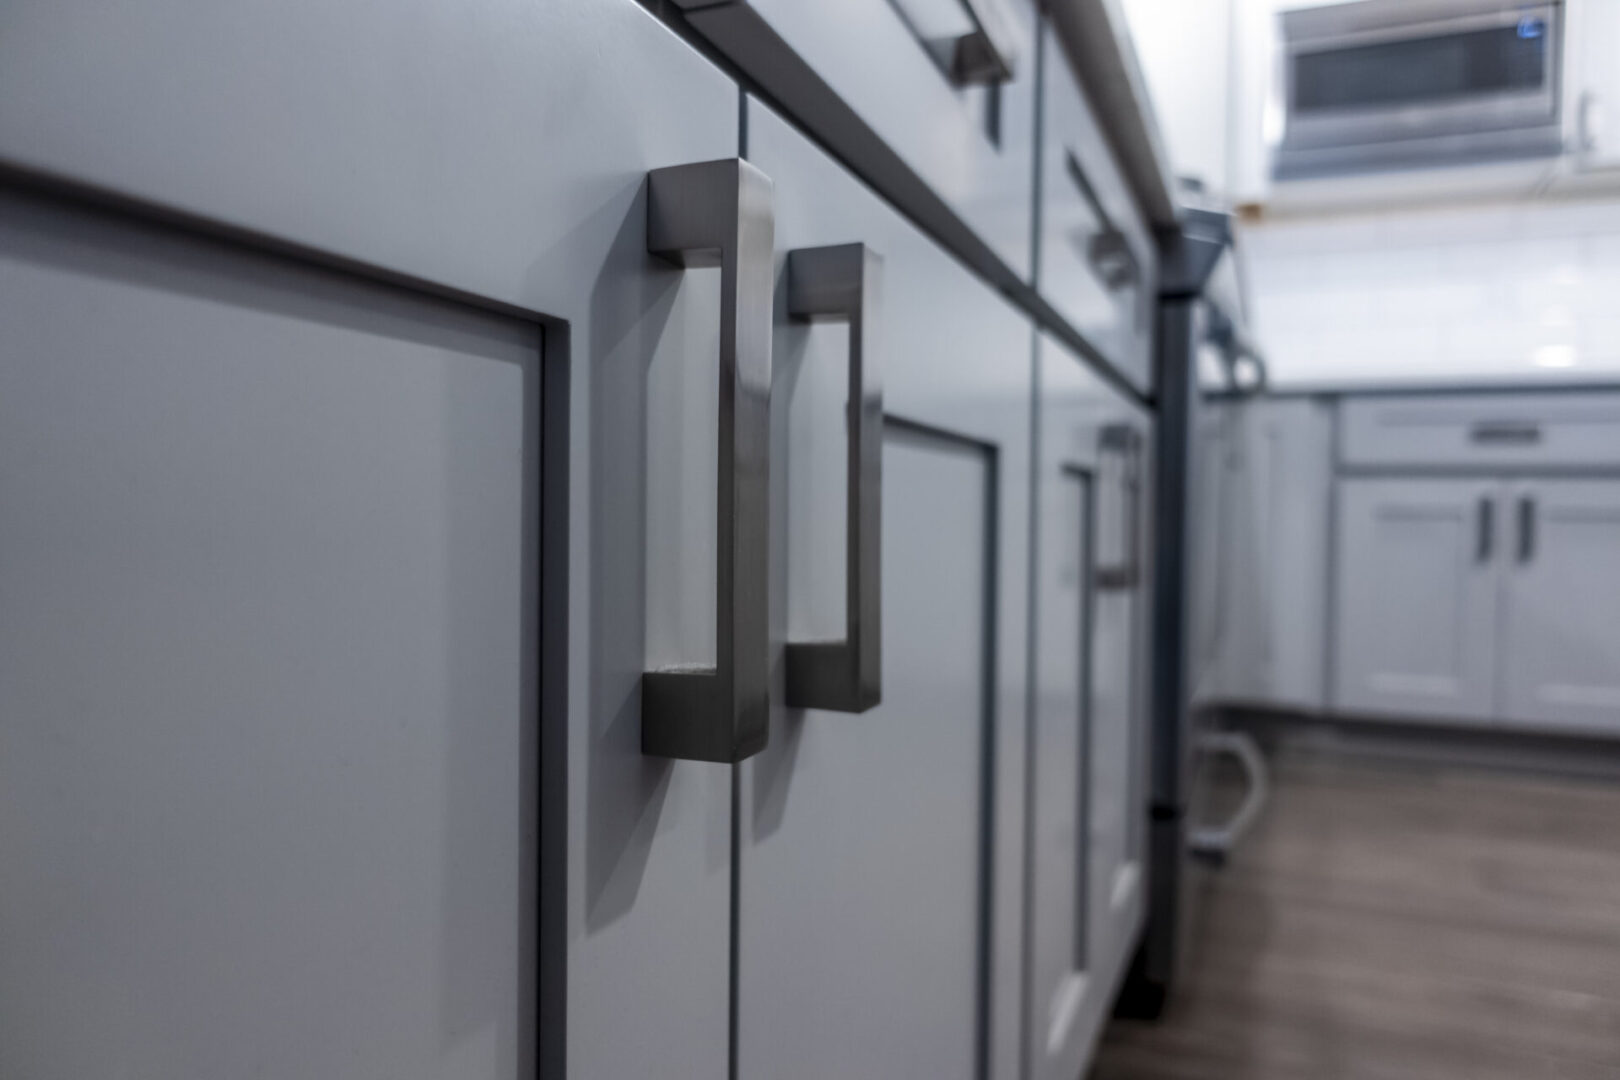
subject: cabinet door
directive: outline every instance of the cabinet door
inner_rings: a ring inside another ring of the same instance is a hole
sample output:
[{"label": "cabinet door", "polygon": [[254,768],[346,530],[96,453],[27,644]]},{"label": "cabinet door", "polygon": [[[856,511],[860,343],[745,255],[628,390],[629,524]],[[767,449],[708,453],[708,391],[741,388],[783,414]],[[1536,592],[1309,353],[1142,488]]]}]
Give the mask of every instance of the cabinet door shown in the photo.
[{"label": "cabinet door", "polygon": [[1511,488],[1512,547],[1507,556],[1502,652],[1502,714],[1504,720],[1620,733],[1620,481],[1547,480],[1522,483]]},{"label": "cabinet door", "polygon": [[[773,542],[773,649],[778,657],[769,746],[739,769],[737,1075],[762,1080],[902,1076],[970,1079],[1016,1075],[1028,522],[1031,332],[1022,317],[770,110],[747,102],[748,156],[776,181],[779,312],[774,351]],[[871,523],[849,520],[849,360],[858,342],[864,364],[881,365],[880,504],[861,502],[855,513],[881,510],[879,700],[814,708],[788,703],[793,649],[851,634],[847,542]],[[863,244],[874,276],[860,316],[826,321],[794,315],[803,252]]]},{"label": "cabinet door", "polygon": [[1065,348],[1043,335],[1039,350],[1040,451],[1036,461],[1036,518],[1034,708],[1030,725],[1027,1012],[1025,1037],[1031,1077],[1055,1080],[1082,1075],[1136,941],[1141,921],[1141,824],[1145,816],[1143,761],[1142,624],[1145,581],[1146,419]]},{"label": "cabinet door", "polygon": [[1348,479],[1339,483],[1335,627],[1336,707],[1342,710],[1436,719],[1484,719],[1494,715],[1494,665],[1498,571],[1503,532],[1495,481],[1424,479]]},{"label": "cabinet door", "polygon": [[1578,161],[1585,167],[1612,167],[1620,162],[1620,72],[1613,60],[1620,51],[1620,0],[1583,0],[1578,4],[1566,5],[1565,39],[1569,44],[1566,52],[1570,68],[1567,74],[1566,105],[1573,129],[1571,142]]},{"label": "cabinet door", "polygon": [[738,154],[738,88],[630,0],[482,0],[477,4],[154,0],[139,7],[9,3],[0,37],[0,152],[9,186],[52,193],[6,197],[0,294],[8,344],[0,357],[0,500],[0,864],[8,869],[0,899],[1,1001],[0,1076],[533,1077],[538,1014],[544,1075],[588,1077],[724,1076],[728,1049],[731,768],[643,756],[639,690],[648,664],[714,661],[715,360],[721,343],[721,270],[682,270],[648,253],[648,170]]}]

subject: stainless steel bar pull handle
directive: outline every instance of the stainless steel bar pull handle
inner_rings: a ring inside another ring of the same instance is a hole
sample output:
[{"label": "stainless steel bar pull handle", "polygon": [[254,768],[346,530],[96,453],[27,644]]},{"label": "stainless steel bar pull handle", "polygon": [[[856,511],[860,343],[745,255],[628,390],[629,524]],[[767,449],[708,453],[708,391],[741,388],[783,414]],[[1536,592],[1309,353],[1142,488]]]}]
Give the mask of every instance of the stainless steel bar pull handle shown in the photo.
[{"label": "stainless steel bar pull handle", "polygon": [[1122,532],[1120,560],[1117,564],[1096,567],[1093,583],[1100,589],[1127,589],[1137,587],[1141,578],[1141,502],[1142,494],[1141,459],[1144,441],[1140,432],[1130,424],[1119,423],[1104,427],[1099,438],[1100,452],[1117,454],[1123,463],[1122,486],[1125,496],[1122,506]]},{"label": "stainless steel bar pull handle", "polygon": [[860,713],[881,701],[881,489],[882,391],[877,357],[871,346],[878,316],[881,258],[861,243],[792,250],[787,257],[787,312],[794,319],[840,318],[849,324],[847,452],[846,569],[846,637],[838,641],[790,642],[786,645],[786,702],[788,706]]},{"label": "stainless steel bar pull handle", "polygon": [[661,168],[648,173],[647,251],[684,267],[719,266],[722,290],[718,393],[716,666],[644,672],[641,685],[642,751],[650,755],[718,762],[737,762],[763,749],[768,734],[768,465],[774,224],[772,183],[761,171],[739,158]]},{"label": "stainless steel bar pull handle", "polygon": [[1478,533],[1477,562],[1488,563],[1492,555],[1494,543],[1494,500],[1489,496],[1482,496],[1478,503]]}]

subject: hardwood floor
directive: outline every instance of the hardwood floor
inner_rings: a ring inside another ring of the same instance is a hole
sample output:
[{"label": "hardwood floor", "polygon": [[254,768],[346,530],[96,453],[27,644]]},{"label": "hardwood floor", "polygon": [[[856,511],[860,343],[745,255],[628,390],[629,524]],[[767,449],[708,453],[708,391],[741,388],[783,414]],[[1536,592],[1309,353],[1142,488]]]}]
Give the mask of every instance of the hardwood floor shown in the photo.
[{"label": "hardwood floor", "polygon": [[1264,819],[1227,867],[1214,876],[1202,915],[1201,948],[1164,1018],[1157,1024],[1116,1021],[1105,1035],[1091,1080],[1336,1080],[1620,1078],[1620,784],[1338,758],[1296,749],[1275,761],[1275,791]]}]

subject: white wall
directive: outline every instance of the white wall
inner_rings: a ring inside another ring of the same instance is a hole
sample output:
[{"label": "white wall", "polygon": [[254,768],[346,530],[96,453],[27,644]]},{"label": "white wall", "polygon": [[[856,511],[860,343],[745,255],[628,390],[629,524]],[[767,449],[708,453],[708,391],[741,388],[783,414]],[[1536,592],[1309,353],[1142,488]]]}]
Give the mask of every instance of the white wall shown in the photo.
[{"label": "white wall", "polygon": [[[1582,381],[1620,378],[1620,200],[1495,203],[1286,220],[1245,227],[1243,234],[1257,331],[1278,386],[1501,381]],[[1572,366],[1541,366],[1555,360]]]}]

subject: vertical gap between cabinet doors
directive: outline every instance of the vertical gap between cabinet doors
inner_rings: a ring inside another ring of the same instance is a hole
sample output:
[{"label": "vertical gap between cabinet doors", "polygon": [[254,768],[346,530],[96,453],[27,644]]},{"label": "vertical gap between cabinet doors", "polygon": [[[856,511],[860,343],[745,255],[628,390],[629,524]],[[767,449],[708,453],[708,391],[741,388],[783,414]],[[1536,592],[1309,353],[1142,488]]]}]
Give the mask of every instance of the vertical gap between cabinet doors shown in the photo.
[{"label": "vertical gap between cabinet doors", "polygon": [[[731,764],[730,807],[730,879],[729,883],[727,1069],[728,1080],[739,1080],[740,949],[741,797],[741,778],[742,762]],[[745,87],[738,85],[738,157],[748,159],[748,94]]]},{"label": "vertical gap between cabinet doors", "polygon": [[1018,1075],[1025,1080],[1030,1076],[1029,1044],[1031,1039],[1030,1004],[1033,999],[1032,974],[1033,951],[1034,819],[1036,804],[1036,724],[1038,659],[1039,559],[1041,448],[1041,348],[1038,329],[1031,327],[1031,420],[1029,486],[1029,538],[1027,546],[1026,621],[1024,781],[1019,948]]}]

